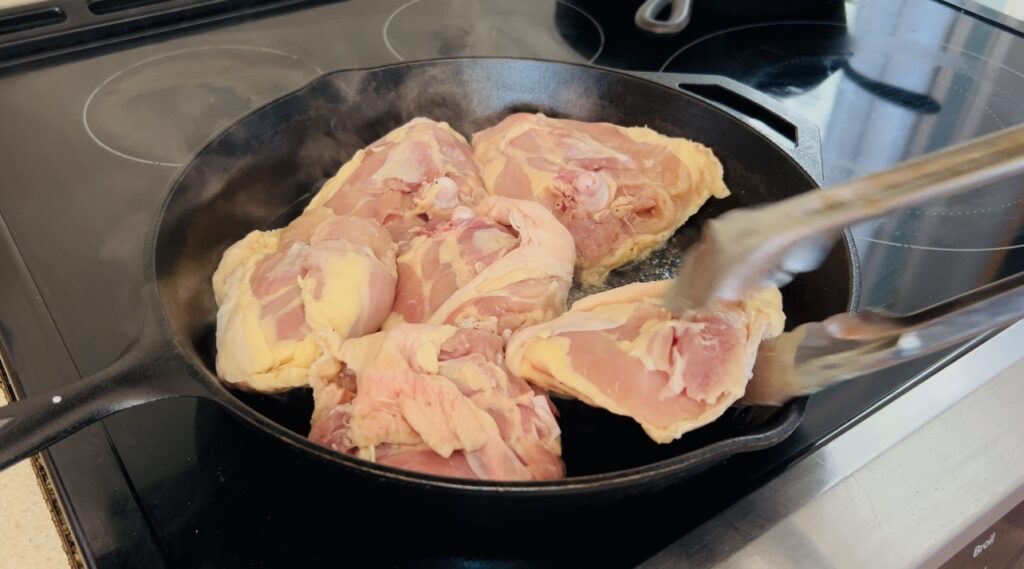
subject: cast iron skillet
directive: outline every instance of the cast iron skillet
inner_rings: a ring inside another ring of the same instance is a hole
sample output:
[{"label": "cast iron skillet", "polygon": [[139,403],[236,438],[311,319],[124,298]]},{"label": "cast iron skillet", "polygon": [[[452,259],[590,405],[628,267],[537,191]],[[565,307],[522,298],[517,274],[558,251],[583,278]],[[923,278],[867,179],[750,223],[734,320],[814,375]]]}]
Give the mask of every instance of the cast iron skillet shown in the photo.
[{"label": "cast iron skillet", "polygon": [[[668,277],[682,250],[695,238],[701,221],[730,208],[772,201],[817,187],[815,181],[790,153],[817,171],[816,132],[793,125],[789,153],[745,121],[697,97],[646,79],[593,67],[533,60],[468,58],[405,63],[375,69],[335,71],[243,117],[206,144],[178,173],[156,218],[145,263],[148,311],[137,341],[110,368],[53,392],[0,408],[0,466],[6,466],[57,441],[85,425],[125,408],[176,395],[211,399],[266,436],[266,444],[288,447],[312,470],[326,469],[349,486],[357,482],[426,500],[470,496],[490,507],[528,504],[530,496],[549,504],[570,503],[583,494],[595,500],[650,491],[687,477],[735,454],[767,447],[784,439],[800,424],[805,400],[796,400],[780,408],[733,409],[715,423],[668,445],[654,445],[632,421],[571,401],[558,400],[568,477],[561,481],[526,483],[457,480],[417,474],[370,463],[323,448],[306,440],[311,399],[305,390],[277,397],[242,394],[224,388],[213,373],[215,310],[210,278],[225,248],[253,229],[282,225],[299,212],[314,191],[354,152],[417,115],[445,121],[465,135],[486,127],[515,111],[540,111],[556,116],[629,125],[647,125],[663,133],[695,139],[711,147],[723,163],[732,197],[713,201],[649,261],[614,273],[611,284]],[[788,327],[853,308],[856,296],[855,258],[848,238],[834,249],[820,270],[801,275],[783,290]],[[733,99],[764,112],[769,100],[749,94]],[[790,124],[783,113],[769,111],[762,122]],[[717,84],[718,92],[736,85],[698,78],[689,83]]]}]

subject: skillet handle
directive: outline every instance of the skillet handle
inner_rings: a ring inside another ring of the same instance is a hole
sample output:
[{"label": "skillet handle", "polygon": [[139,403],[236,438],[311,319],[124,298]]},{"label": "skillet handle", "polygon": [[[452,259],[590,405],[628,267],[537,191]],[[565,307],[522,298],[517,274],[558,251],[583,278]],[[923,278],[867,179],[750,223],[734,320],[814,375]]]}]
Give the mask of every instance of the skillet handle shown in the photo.
[{"label": "skillet handle", "polygon": [[786,152],[821,186],[824,182],[821,155],[821,144],[820,131],[814,123],[799,114],[788,109],[779,101],[744,84],[724,76],[663,72],[630,72],[635,75],[685,92],[721,109],[762,133]]},{"label": "skillet handle", "polygon": [[[189,367],[174,349],[159,340],[146,341],[145,337],[138,341],[110,366],[84,379],[46,393],[12,402],[0,408],[0,470],[46,448],[88,425],[127,408],[174,396],[211,396],[202,383],[191,380]],[[159,329],[147,321],[148,336],[159,336]]]}]

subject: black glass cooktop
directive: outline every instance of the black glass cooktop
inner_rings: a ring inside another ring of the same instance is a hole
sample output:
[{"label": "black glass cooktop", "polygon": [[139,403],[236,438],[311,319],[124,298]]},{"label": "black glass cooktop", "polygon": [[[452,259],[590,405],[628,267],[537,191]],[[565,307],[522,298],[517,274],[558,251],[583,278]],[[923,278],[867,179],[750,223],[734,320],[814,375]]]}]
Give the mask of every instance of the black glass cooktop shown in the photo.
[{"label": "black glass cooktop", "polygon": [[[903,159],[1023,121],[1024,112],[1024,37],[932,0],[821,2],[800,10],[778,1],[762,14],[731,14],[726,3],[697,2],[691,26],[678,35],[656,38],[632,25],[637,2],[436,0],[352,1],[294,5],[289,10],[246,16],[81,49],[0,70],[0,284],[0,333],[6,370],[17,393],[31,395],[74,381],[113,362],[135,336],[140,320],[143,251],[151,220],[176,169],[205,139],[241,114],[329,70],[380,65],[402,60],[465,55],[525,56],[593,64],[625,70],[721,74],[763,91],[816,124],[822,136],[824,181],[835,182],[883,168]],[[342,481],[311,480],[288,456],[207,402],[168,400],[123,412],[66,439],[44,455],[86,563],[99,567],[242,567],[326,564],[333,566],[629,566],[649,556],[890,398],[925,378],[937,356],[814,396],[799,431],[778,447],[729,460],[688,483],[591,513],[564,528],[538,526],[500,535],[462,535],[431,523],[431,511],[389,519],[389,498],[347,495]],[[1024,269],[1024,188],[1018,179],[854,227],[862,274],[862,306],[908,312]]]}]

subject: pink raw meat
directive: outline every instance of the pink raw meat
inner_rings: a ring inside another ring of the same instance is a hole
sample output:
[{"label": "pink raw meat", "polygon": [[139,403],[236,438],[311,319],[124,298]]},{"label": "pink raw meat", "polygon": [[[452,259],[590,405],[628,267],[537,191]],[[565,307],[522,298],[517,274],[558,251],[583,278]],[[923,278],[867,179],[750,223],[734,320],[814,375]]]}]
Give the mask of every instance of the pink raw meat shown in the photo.
[{"label": "pink raw meat", "polygon": [[474,210],[482,218],[496,222],[518,237],[518,245],[484,268],[464,285],[459,287],[427,318],[426,322],[482,329],[505,337],[518,328],[546,321],[563,312],[571,283],[575,256],[571,234],[544,208],[535,202],[488,196]]},{"label": "pink raw meat", "polygon": [[479,168],[472,158],[472,150],[464,138],[447,124],[423,118],[415,118],[358,152],[327,182],[310,203],[309,208],[326,207],[339,214],[370,218],[382,223],[396,241],[403,239],[410,229],[449,219],[453,209],[460,204],[471,204],[486,193],[479,176]]},{"label": "pink raw meat", "polygon": [[546,480],[564,477],[559,430],[549,398],[506,370],[502,354],[502,339],[490,333],[441,325],[403,324],[394,329],[347,341],[335,353],[317,364],[318,378],[313,381],[315,403],[310,439],[329,448],[383,464],[435,475],[495,480]]},{"label": "pink raw meat", "polygon": [[213,278],[215,298],[218,304],[217,327],[217,372],[224,381],[240,387],[267,392],[279,391],[308,384],[308,369],[323,352],[322,344],[332,336],[339,340],[376,331],[391,310],[396,283],[395,246],[389,235],[377,221],[355,217],[337,215],[324,207],[305,212],[284,229],[269,231],[254,231],[226,251]]},{"label": "pink raw meat", "polygon": [[664,136],[648,128],[551,118],[541,114],[516,113],[473,136],[474,156],[481,166],[484,185],[489,193],[519,199],[533,199],[547,207],[569,230],[574,238],[581,280],[588,285],[600,285],[608,272],[663,245],[670,236],[712,196],[722,198],[729,194],[723,180],[723,167],[708,147],[689,140]]},{"label": "pink raw meat", "polygon": [[724,303],[675,318],[661,304],[668,281],[629,285],[581,299],[557,319],[517,331],[508,342],[507,363],[511,371],[538,386],[635,419],[653,440],[663,443],[679,438],[683,433],[712,422],[744,394],[760,341],[781,334],[785,322],[778,288],[762,288],[740,303]]}]

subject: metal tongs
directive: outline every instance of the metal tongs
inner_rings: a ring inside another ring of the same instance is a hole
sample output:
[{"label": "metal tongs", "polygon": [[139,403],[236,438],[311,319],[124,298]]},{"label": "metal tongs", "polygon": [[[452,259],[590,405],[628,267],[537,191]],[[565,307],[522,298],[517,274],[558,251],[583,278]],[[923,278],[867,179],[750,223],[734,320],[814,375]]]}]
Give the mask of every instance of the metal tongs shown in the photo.
[{"label": "metal tongs", "polygon": [[[846,226],[932,199],[951,195],[1024,172],[1024,124],[901,163],[894,168],[825,189],[806,193],[761,207],[732,210],[705,224],[700,240],[688,250],[664,302],[675,315],[705,306],[716,299],[739,300],[754,287],[765,284],[786,285],[796,273],[817,269]],[[835,315],[823,321],[803,325],[761,344],[748,390],[741,404],[780,404],[789,398],[810,394],[835,383],[860,376],[953,345],[1024,318],[1024,272],[996,282],[912,314],[901,316],[874,310]]]}]

